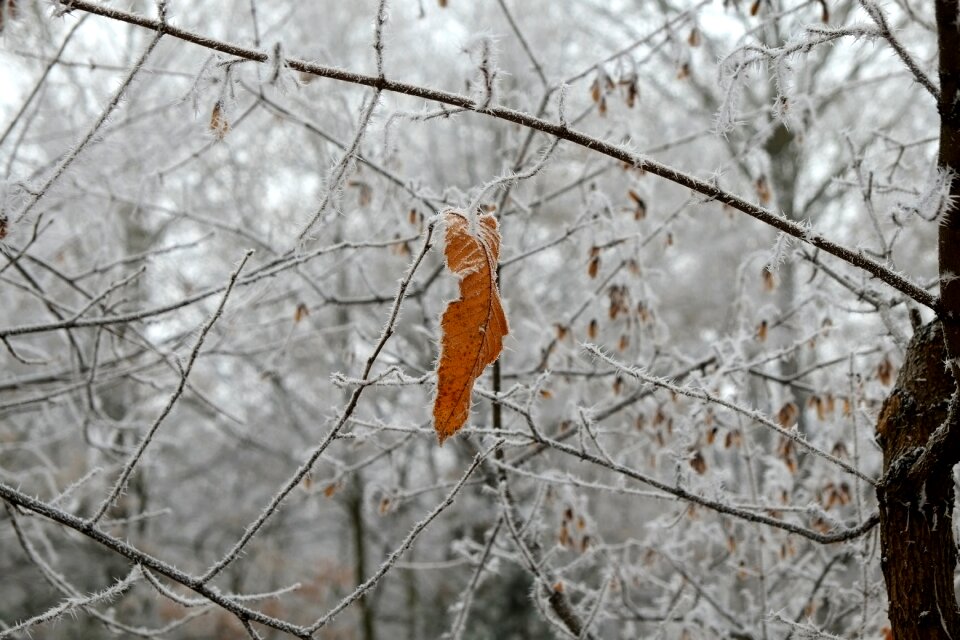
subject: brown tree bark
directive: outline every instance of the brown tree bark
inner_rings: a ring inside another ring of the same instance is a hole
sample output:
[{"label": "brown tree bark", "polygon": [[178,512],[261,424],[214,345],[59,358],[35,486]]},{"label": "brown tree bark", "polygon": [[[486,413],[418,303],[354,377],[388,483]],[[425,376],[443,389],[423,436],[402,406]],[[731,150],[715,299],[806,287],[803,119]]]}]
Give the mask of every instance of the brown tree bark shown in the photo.
[{"label": "brown tree bark", "polygon": [[911,342],[894,390],[884,404],[877,428],[878,439],[884,450],[884,480],[878,488],[881,523],[881,562],[888,593],[888,614],[896,640],[947,638],[960,638],[960,616],[954,590],[954,571],[957,561],[952,525],[954,498],[952,468],[945,465],[922,477],[909,473],[931,436],[947,417],[949,401],[955,389],[953,377],[944,369],[945,347],[940,322],[934,321],[919,330]]},{"label": "brown tree bark", "polygon": [[960,0],[935,0],[939,42],[939,81],[938,109],[941,121],[938,165],[947,178],[950,198],[939,222],[940,301],[937,310],[938,318],[918,331],[911,342],[895,388],[884,404],[876,431],[884,453],[884,476],[877,490],[880,509],[882,567],[888,591],[888,614],[896,640],[960,639],[960,614],[953,585],[958,555],[952,524],[954,498],[953,468],[960,459],[960,397],[957,392],[958,357],[960,353],[960,209],[957,205],[960,191]]}]

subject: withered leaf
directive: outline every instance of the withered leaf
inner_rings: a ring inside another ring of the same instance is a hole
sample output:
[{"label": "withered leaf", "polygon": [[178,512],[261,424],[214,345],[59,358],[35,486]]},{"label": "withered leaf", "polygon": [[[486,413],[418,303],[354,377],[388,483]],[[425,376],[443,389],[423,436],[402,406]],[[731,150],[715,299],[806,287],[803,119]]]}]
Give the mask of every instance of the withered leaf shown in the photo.
[{"label": "withered leaf", "polygon": [[764,205],[769,203],[772,197],[772,193],[768,182],[766,176],[762,175],[755,180],[755,188],[759,201]]},{"label": "withered leaf", "polygon": [[591,98],[593,102],[598,103],[602,95],[601,84],[599,79],[594,79],[590,87]]},{"label": "withered leaf", "polygon": [[218,100],[212,109],[209,126],[217,140],[223,140],[230,129],[229,123],[224,113],[224,106],[222,102]]},{"label": "withered leaf", "polygon": [[371,203],[373,196],[373,189],[369,183],[359,180],[351,180],[347,183],[349,187],[357,188],[358,202],[359,207],[365,207]]},{"label": "withered leaf", "polygon": [[628,107],[632,109],[635,106],[639,96],[639,88],[636,80],[635,79],[627,84],[627,91],[625,100]]},{"label": "withered leaf", "polygon": [[756,330],[756,339],[760,342],[766,341],[768,334],[769,328],[768,321],[765,319],[761,321]]},{"label": "withered leaf", "polygon": [[707,471],[707,465],[705,459],[701,452],[697,449],[689,461],[690,466],[699,474],[702,475]]},{"label": "withered leaf", "polygon": [[776,276],[772,272],[768,266],[764,266],[761,273],[764,291],[769,292],[773,291],[777,286]]},{"label": "withered leaf", "polygon": [[297,323],[301,322],[303,319],[309,315],[309,310],[306,304],[301,302],[297,306],[295,310],[294,317],[294,322]]},{"label": "withered leaf", "polygon": [[894,367],[892,363],[886,355],[877,368],[877,376],[883,386],[888,386],[893,382],[894,374]]},{"label": "withered leaf", "polygon": [[600,264],[600,258],[598,255],[594,255],[590,260],[588,264],[588,275],[591,279],[596,278],[599,272]]},{"label": "withered leaf", "polygon": [[599,326],[598,321],[594,318],[589,323],[587,332],[590,339],[596,339],[599,330]]},{"label": "withered leaf", "polygon": [[6,20],[13,20],[17,18],[18,11],[17,0],[6,0],[6,2],[0,2],[0,32],[3,32]]},{"label": "withered leaf", "polygon": [[443,215],[446,226],[445,253],[447,268],[460,277],[459,299],[450,302],[442,317],[440,355],[437,366],[437,390],[434,406],[434,425],[440,443],[463,427],[469,418],[472,391],[475,381],[487,366],[495,361],[501,352],[503,339],[509,332],[496,281],[496,269],[499,257],[500,237],[496,218],[489,214],[479,215],[473,231],[467,217],[461,212],[450,210]]},{"label": "withered leaf", "polygon": [[779,410],[776,417],[778,423],[785,429],[791,428],[800,416],[799,407],[793,402],[787,402]]},{"label": "withered leaf", "polygon": [[635,191],[631,189],[627,193],[635,205],[634,214],[635,220],[643,220],[646,216],[647,209],[645,200]]}]

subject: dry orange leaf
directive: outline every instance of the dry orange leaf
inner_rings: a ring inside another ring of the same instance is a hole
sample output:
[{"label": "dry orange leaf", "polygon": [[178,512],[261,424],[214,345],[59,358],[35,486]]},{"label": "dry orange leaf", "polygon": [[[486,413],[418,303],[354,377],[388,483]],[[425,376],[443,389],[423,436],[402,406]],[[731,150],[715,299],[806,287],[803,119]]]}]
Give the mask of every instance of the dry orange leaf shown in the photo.
[{"label": "dry orange leaf", "polygon": [[434,425],[440,443],[463,427],[469,418],[472,391],[475,381],[487,366],[495,361],[501,353],[503,339],[509,332],[496,281],[496,269],[499,257],[500,237],[496,218],[489,214],[478,216],[474,230],[464,213],[450,210],[443,215],[446,226],[445,247],[446,264],[449,270],[461,277],[459,285],[460,297],[448,304],[441,321],[442,333],[437,371],[437,392],[434,404]]}]

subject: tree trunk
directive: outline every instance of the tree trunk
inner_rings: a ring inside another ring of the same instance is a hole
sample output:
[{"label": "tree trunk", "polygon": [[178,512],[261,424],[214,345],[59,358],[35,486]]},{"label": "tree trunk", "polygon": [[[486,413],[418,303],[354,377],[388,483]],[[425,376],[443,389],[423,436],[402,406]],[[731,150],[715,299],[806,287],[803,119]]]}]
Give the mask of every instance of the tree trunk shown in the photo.
[{"label": "tree trunk", "polygon": [[[361,473],[357,472],[356,477],[357,487],[347,499],[347,508],[349,512],[351,529],[353,537],[355,576],[357,584],[361,584],[366,578],[366,530],[363,515],[363,483]],[[359,598],[359,606],[360,626],[363,640],[375,640],[376,636],[374,617],[374,612],[369,599],[370,591]]]},{"label": "tree trunk", "polygon": [[[800,221],[796,211],[796,177],[799,172],[799,151],[795,142],[795,135],[781,122],[764,145],[770,159],[771,181],[773,186],[776,205],[785,217],[794,221]],[[797,285],[796,262],[787,259],[779,268],[780,285],[778,297],[780,320],[792,312],[797,304]],[[780,375],[785,379],[792,379],[801,369],[803,353],[798,342],[800,332],[796,328],[798,323],[794,318],[783,322],[783,345],[794,347],[785,359],[781,360]],[[809,395],[799,384],[788,384],[789,393],[798,408],[797,428],[802,433],[808,433],[806,402]]]},{"label": "tree trunk", "polygon": [[941,170],[948,172],[953,206],[947,208],[939,222],[939,246],[941,301],[940,319],[943,323],[949,356],[956,367],[956,360],[960,355],[960,208],[957,203],[960,198],[960,114],[960,0],[936,0],[936,11],[939,40],[939,60],[940,96],[938,107],[941,122],[938,164]]},{"label": "tree trunk", "polygon": [[895,387],[883,406],[876,432],[884,452],[884,477],[877,489],[880,508],[882,565],[888,593],[888,614],[896,640],[960,638],[960,616],[954,586],[957,552],[952,523],[954,500],[953,466],[960,460],[960,425],[956,381],[960,351],[960,216],[956,204],[960,191],[960,0],[935,0],[939,42],[939,85],[938,109],[941,120],[938,166],[947,178],[951,197],[939,221],[940,298],[936,320],[919,330],[911,342]]},{"label": "tree trunk", "polygon": [[896,640],[943,638],[960,638],[960,611],[957,607],[954,589],[954,574],[957,558],[952,526],[954,486],[951,467],[941,468],[926,478],[916,478],[904,472],[916,461],[918,448],[926,445],[930,436],[946,418],[949,400],[954,390],[954,378],[944,369],[945,349],[940,322],[934,321],[919,330],[911,342],[894,390],[884,404],[877,428],[878,439],[883,448],[885,481],[878,488],[881,522],[881,559],[889,600],[889,617]]}]

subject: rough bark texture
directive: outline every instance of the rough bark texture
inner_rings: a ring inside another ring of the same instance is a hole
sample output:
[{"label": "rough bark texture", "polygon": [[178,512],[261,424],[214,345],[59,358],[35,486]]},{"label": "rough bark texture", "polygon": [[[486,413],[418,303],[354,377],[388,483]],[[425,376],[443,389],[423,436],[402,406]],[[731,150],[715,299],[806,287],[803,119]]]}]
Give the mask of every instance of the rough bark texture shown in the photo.
[{"label": "rough bark texture", "polygon": [[954,571],[958,557],[952,531],[954,484],[950,466],[938,468],[923,479],[908,473],[930,436],[945,419],[955,384],[944,365],[946,354],[941,324],[935,321],[918,330],[911,342],[894,390],[884,404],[877,427],[878,439],[883,448],[885,480],[878,489],[881,520],[882,567],[887,586],[889,605],[888,614],[896,640],[960,638],[960,616],[954,591]]}]

